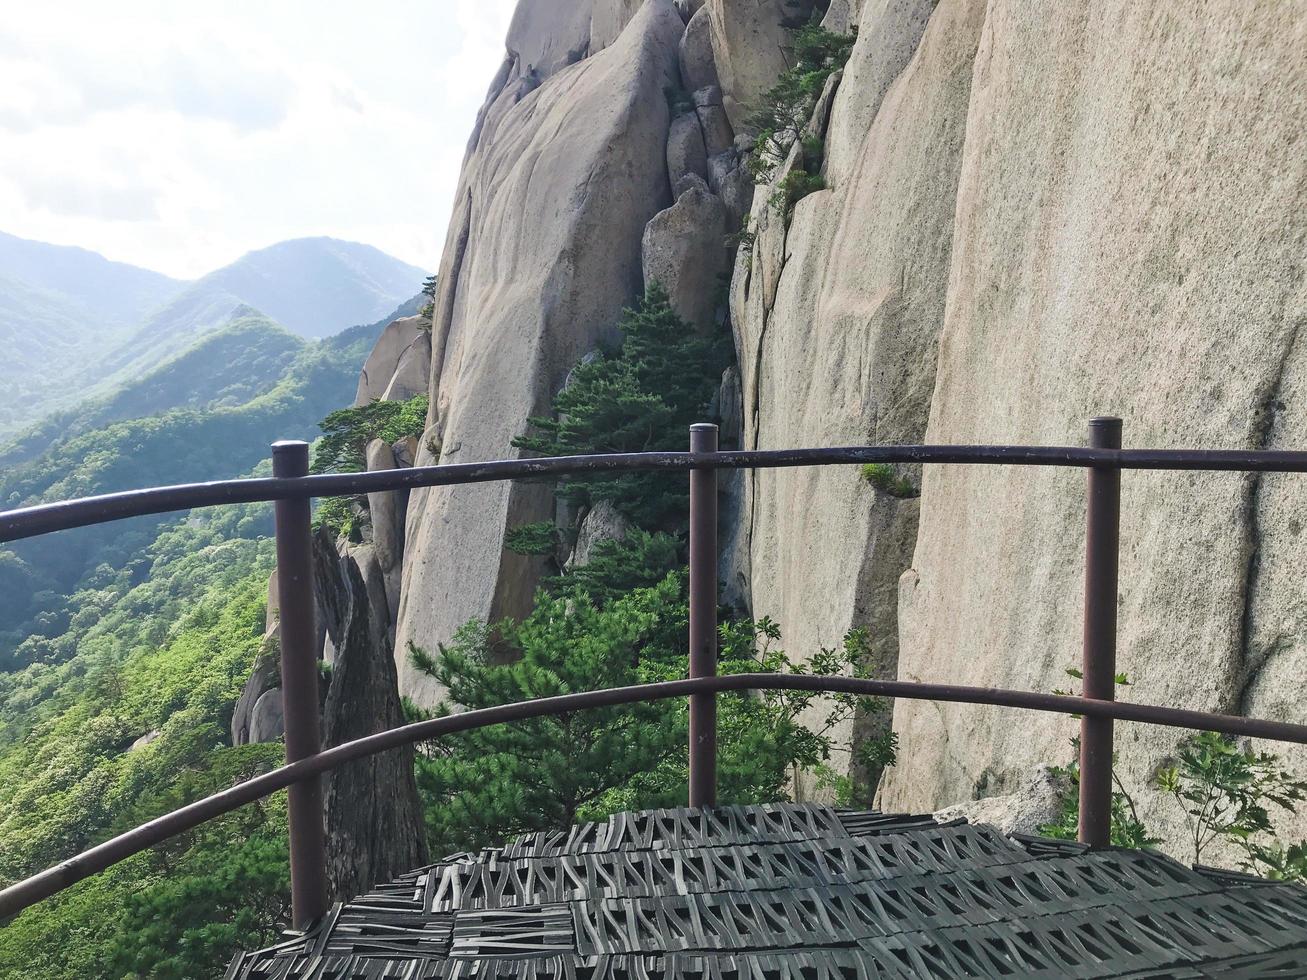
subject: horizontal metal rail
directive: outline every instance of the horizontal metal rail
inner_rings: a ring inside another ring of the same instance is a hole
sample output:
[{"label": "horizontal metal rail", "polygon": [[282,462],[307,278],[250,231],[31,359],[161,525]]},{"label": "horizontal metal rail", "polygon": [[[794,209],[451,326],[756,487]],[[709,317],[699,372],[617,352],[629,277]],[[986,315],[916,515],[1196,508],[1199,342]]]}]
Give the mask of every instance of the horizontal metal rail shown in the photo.
[{"label": "horizontal metal rail", "polygon": [[1106,466],[1129,469],[1265,472],[1307,472],[1307,451],[1179,450],[1110,450],[1073,447],[971,446],[891,446],[719,452],[711,454],[668,452],[610,454],[465,463],[350,474],[335,474],[288,478],[251,478],[143,489],[38,505],[0,512],[0,543],[62,530],[140,516],[220,505],[309,497],[340,496],[517,479],[544,479],[575,474],[665,470],[771,468],[863,463],[974,464],[1070,467]]},{"label": "horizontal metal rail", "polygon": [[793,690],[979,704],[1129,721],[1307,744],[1307,726],[1128,702],[1096,700],[1072,696],[976,687],[815,675],[735,674],[652,683],[517,702],[409,724],[340,745],[243,782],[141,825],[0,891],[0,920],[122,860],[252,802],[355,760],[402,746],[496,724],[564,714],[594,708],[730,691]]}]

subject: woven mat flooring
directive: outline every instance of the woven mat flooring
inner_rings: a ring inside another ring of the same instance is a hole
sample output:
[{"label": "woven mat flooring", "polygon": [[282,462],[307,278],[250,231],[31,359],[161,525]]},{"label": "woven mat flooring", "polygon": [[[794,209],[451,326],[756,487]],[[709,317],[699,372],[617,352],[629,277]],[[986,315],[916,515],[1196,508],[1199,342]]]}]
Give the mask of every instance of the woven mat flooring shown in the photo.
[{"label": "woven mat flooring", "polygon": [[332,910],[318,927],[267,949],[237,956],[225,976],[231,980],[827,980],[984,977],[1059,978],[1122,977],[1157,980],[1307,978],[1307,889],[1229,873],[1191,870],[1161,855],[1002,834],[987,826],[811,805],[774,805],[628,813],[565,831],[525,835],[505,847],[450,857]]}]

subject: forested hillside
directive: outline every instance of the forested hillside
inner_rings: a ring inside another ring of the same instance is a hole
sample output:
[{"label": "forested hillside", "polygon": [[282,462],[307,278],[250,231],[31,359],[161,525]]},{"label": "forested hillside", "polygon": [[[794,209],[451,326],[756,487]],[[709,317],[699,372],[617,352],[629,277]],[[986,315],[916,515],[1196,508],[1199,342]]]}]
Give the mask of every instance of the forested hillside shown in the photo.
[{"label": "forested hillside", "polygon": [[[0,506],[10,508],[42,501],[97,494],[138,487],[215,479],[246,471],[267,456],[269,444],[279,438],[314,438],[318,420],[352,398],[361,365],[383,324],[359,327],[315,344],[305,344],[285,335],[267,320],[249,317],[236,326],[234,334],[220,333],[109,399],[86,405],[87,418],[103,421],[82,431],[80,421],[71,420],[67,438],[57,438],[39,454],[0,472]],[[19,542],[0,551],[0,581],[13,599],[0,610],[0,670],[11,670],[36,661],[60,662],[71,656],[77,645],[64,630],[84,606],[69,597],[111,575],[128,574],[137,583],[150,573],[149,546],[160,529],[176,518],[151,517],[64,532],[54,550],[42,541]],[[117,417],[134,407],[163,412],[132,418]],[[253,390],[254,396],[236,405],[229,402]]]},{"label": "forested hillside", "polygon": [[310,339],[329,337],[356,324],[377,321],[414,294],[426,273],[367,245],[321,238],[291,240],[249,253],[189,284],[86,251],[0,235],[0,343],[8,355],[0,365],[0,445],[53,412],[78,409],[87,398],[104,398],[181,353],[206,334],[254,312],[274,319],[295,334]]},{"label": "forested hillside", "polygon": [[[272,567],[271,504],[228,507],[77,530],[0,550],[0,586],[11,599],[0,612],[6,629],[0,664],[0,882],[21,878],[130,826],[276,764],[283,754],[279,744],[231,746],[232,708],[265,641],[266,588]],[[275,438],[315,438],[320,418],[353,399],[359,371],[386,321],[308,343],[251,311],[133,384],[48,421],[7,451],[25,461],[0,470],[0,507],[134,487],[268,472],[268,446]],[[236,946],[270,938],[284,919],[287,887],[284,799],[279,796],[140,857],[31,910],[0,929],[0,978],[208,977],[217,974]],[[411,313],[417,301],[409,301],[395,315]]]}]

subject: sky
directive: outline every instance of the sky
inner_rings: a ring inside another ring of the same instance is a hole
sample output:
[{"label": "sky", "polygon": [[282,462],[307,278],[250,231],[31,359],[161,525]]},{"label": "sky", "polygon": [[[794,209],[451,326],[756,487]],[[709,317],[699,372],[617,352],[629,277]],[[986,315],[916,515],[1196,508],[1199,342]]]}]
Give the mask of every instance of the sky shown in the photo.
[{"label": "sky", "polygon": [[323,235],[363,242],[431,271],[437,268],[462,157],[476,114],[500,62],[514,0],[223,0],[217,3],[138,0],[0,0],[0,231],[56,244],[75,245],[180,278],[195,278],[251,251],[289,238]]}]

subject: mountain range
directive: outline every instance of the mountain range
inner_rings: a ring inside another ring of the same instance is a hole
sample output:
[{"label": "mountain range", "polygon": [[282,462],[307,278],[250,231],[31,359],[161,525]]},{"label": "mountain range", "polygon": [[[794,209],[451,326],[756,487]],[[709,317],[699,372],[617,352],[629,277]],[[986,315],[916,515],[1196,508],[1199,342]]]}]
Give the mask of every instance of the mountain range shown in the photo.
[{"label": "mountain range", "polygon": [[109,259],[84,249],[35,242],[0,233],[0,344],[10,355],[0,367],[0,444],[44,416],[90,398],[102,398],[129,381],[140,377],[190,346],[199,336],[243,317],[260,314],[302,337],[316,340],[357,324],[377,321],[416,294],[426,273],[368,245],[321,237],[289,240],[250,253],[190,283]]}]

